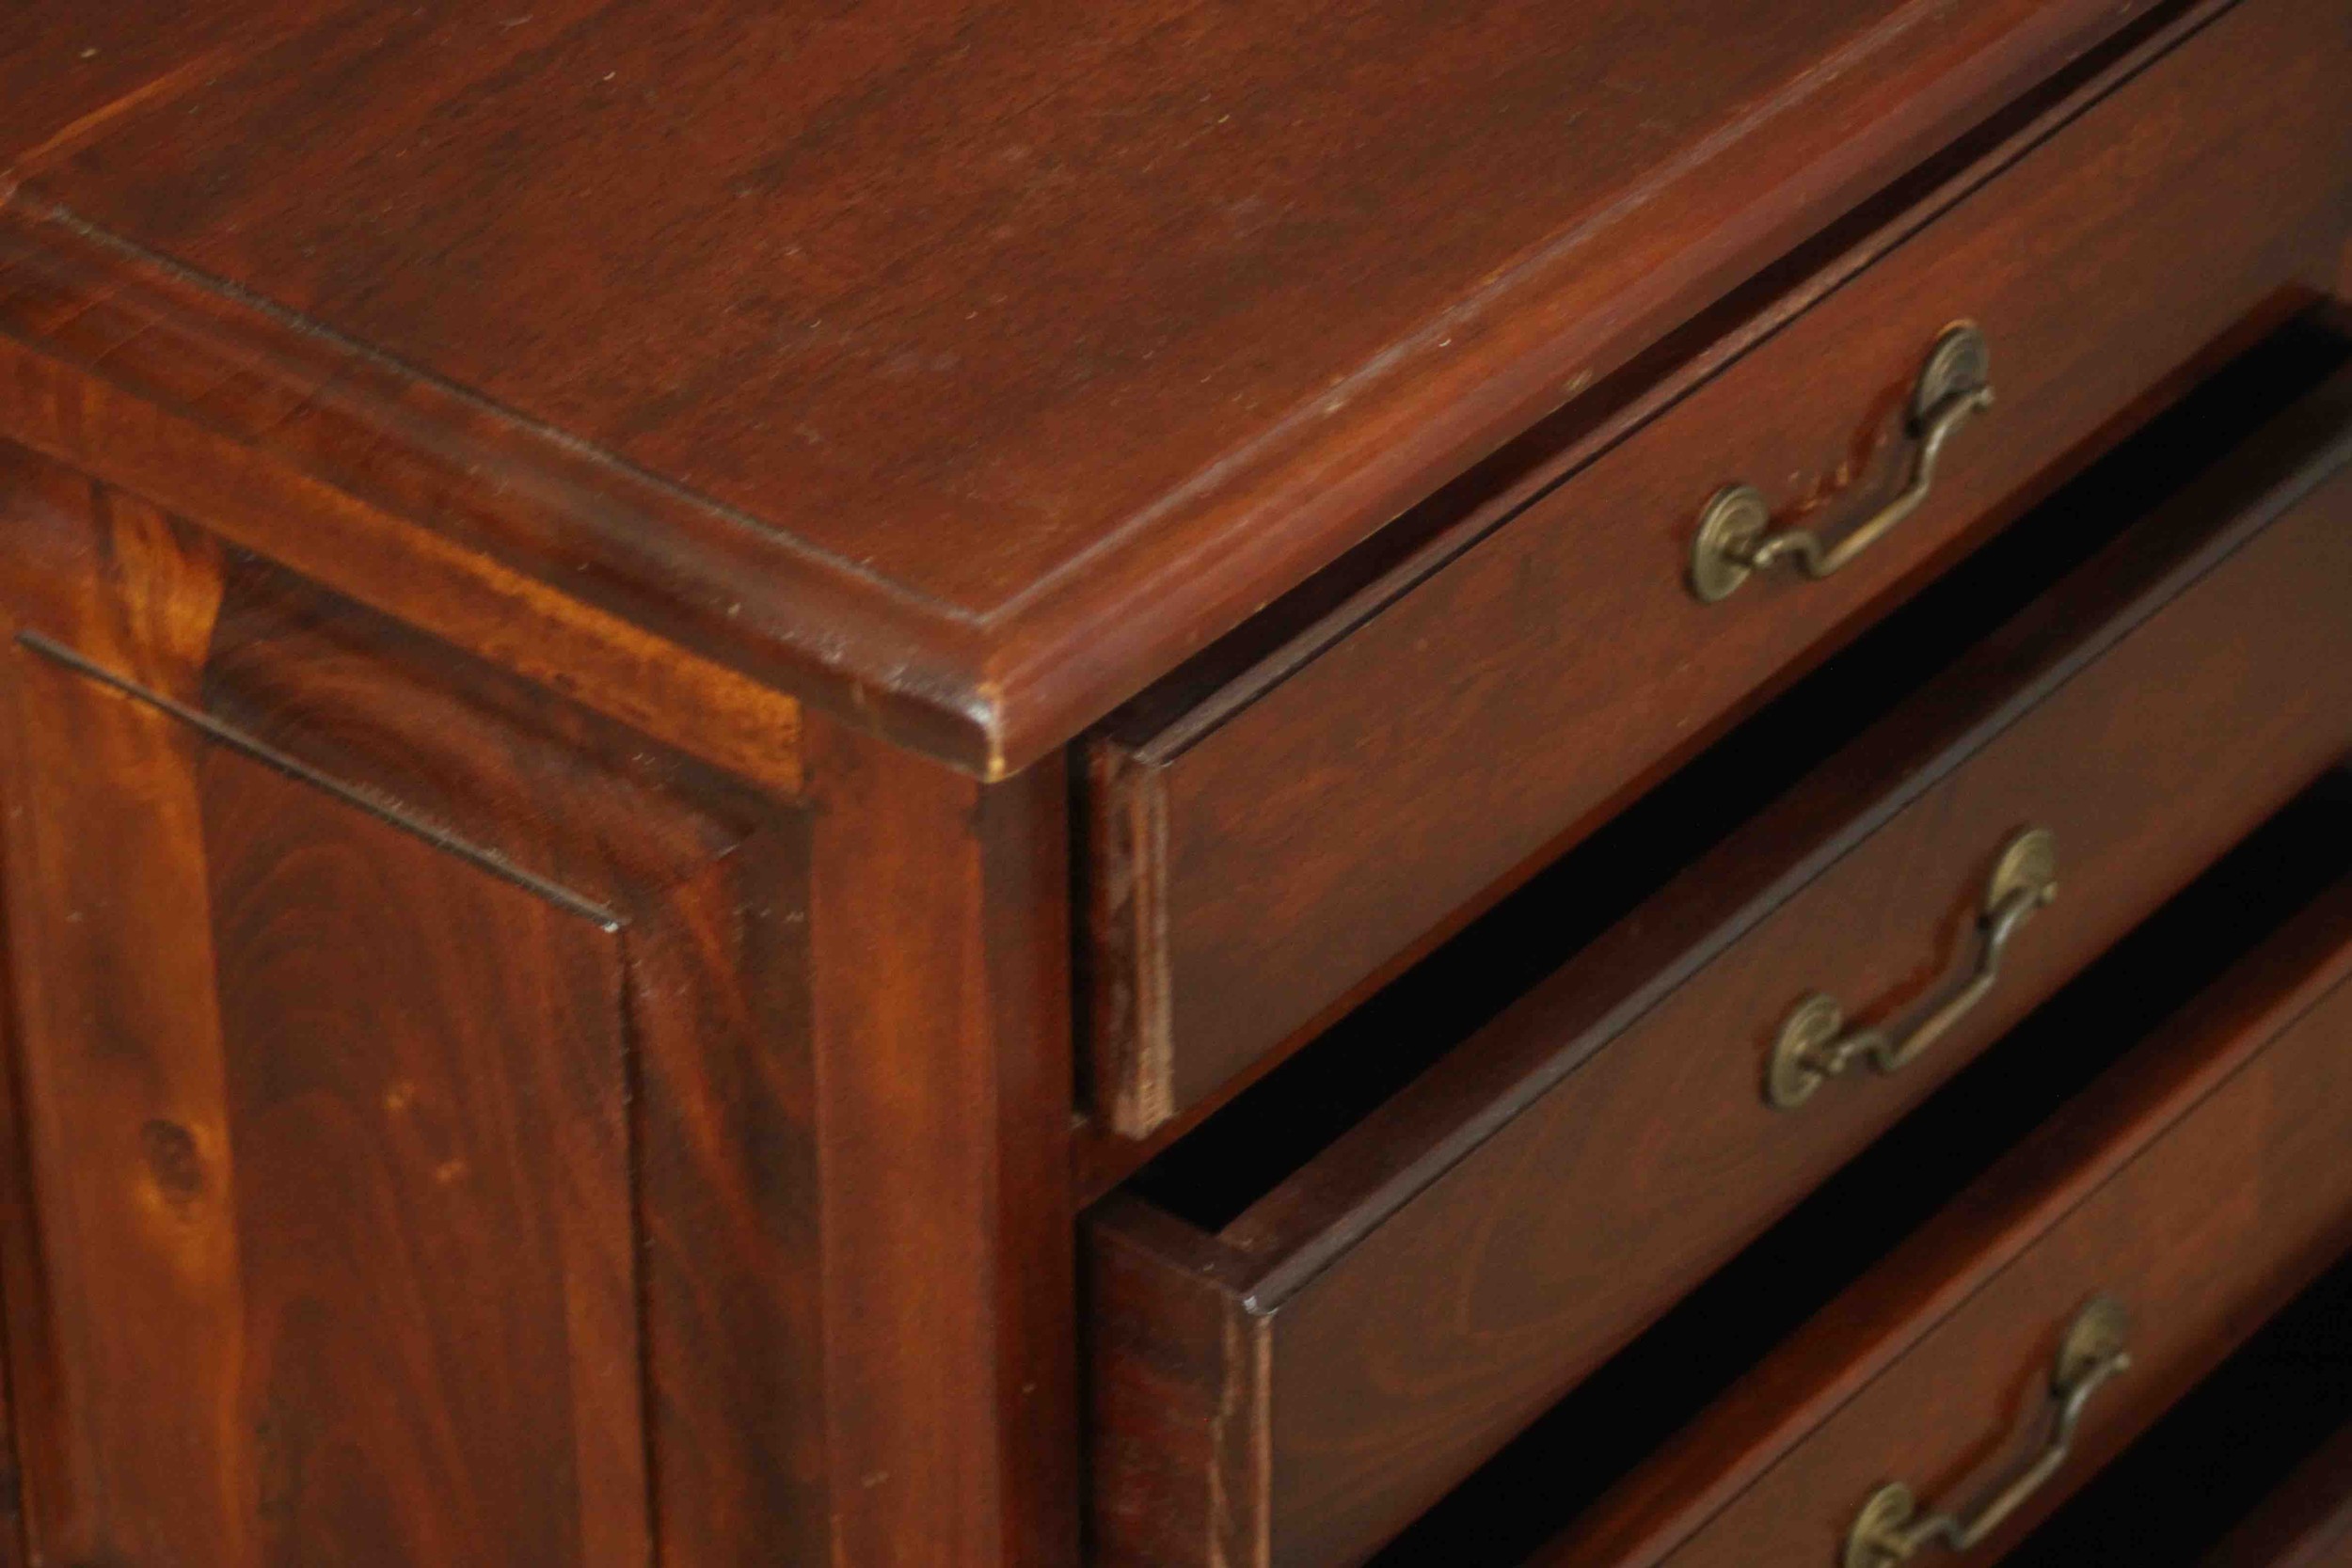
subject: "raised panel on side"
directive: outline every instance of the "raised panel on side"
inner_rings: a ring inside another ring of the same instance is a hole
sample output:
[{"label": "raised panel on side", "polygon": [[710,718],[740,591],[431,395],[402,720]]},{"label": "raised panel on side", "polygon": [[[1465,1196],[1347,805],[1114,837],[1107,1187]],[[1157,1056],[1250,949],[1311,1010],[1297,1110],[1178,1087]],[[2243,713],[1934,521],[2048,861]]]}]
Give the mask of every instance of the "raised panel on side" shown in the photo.
[{"label": "raised panel on side", "polygon": [[41,1560],[203,1568],[346,1564],[613,1565],[824,1560],[831,1533],[806,956],[807,818],[802,809],[379,616],[121,493],[0,442],[0,843],[9,1099],[0,1097],[0,1275],[31,1550]]},{"label": "raised panel on side", "polygon": [[628,1127],[628,1072],[617,935],[601,925],[27,648],[10,654],[17,721],[9,829],[10,934],[29,1161],[56,1385],[33,1522],[45,1557],[142,1563],[625,1564],[648,1559]]}]

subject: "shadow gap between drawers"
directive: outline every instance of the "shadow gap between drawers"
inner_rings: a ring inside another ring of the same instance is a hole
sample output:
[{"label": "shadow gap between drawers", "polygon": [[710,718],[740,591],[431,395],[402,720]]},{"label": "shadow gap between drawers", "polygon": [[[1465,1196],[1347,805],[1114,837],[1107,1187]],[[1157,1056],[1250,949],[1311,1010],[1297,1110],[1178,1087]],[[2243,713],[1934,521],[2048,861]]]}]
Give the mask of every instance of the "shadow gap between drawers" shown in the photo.
[{"label": "shadow gap between drawers", "polygon": [[1584,1381],[1370,1561],[1377,1568],[1499,1568],[1523,1562],[1793,1332],[1826,1307],[2069,1101],[2352,869],[2352,770],[2327,776],[2043,1006]]},{"label": "shadow gap between drawers", "polygon": [[2217,373],[2136,436],[1776,700],[1143,1167],[1128,1189],[1203,1231],[1219,1231],[1465,1039],[1915,691],[2352,357],[2352,343],[2312,321],[2291,325]]},{"label": "shadow gap between drawers", "polygon": [[2346,1257],[2302,1293],[2086,1486],[2006,1560],[2015,1568],[2072,1568],[2103,1561],[2153,1563],[2200,1560],[2269,1497],[2278,1483],[2352,1422],[2352,1257]]}]

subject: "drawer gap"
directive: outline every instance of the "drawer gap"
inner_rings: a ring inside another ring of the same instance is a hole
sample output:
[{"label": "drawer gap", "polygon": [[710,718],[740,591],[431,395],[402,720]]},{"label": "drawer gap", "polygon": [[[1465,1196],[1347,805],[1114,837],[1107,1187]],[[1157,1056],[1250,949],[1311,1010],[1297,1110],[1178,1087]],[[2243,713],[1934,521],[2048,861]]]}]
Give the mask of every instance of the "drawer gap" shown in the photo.
[{"label": "drawer gap", "polygon": [[2312,318],[2290,324],[2201,384],[2135,436],[1753,717],[1137,1171],[1130,1189],[1179,1218],[1212,1233],[1225,1227],[1589,942],[1619,922],[1821,762],[1867,730],[2129,528],[2352,359],[2352,342]]},{"label": "drawer gap", "polygon": [[[2072,1568],[2093,1562],[2265,1561],[2226,1552],[2211,1558],[2296,1468],[2352,1448],[2352,1255],[2339,1260],[2086,1487],[2006,1560],[2013,1568]],[[2347,1454],[2342,1480],[2352,1483],[2352,1454]]]},{"label": "drawer gap", "polygon": [[2326,775],[1631,1342],[1371,1560],[1379,1568],[1482,1568],[1520,1563],[1718,1397],[1774,1346],[1823,1308],[2076,1095],[2352,870],[2352,768]]}]

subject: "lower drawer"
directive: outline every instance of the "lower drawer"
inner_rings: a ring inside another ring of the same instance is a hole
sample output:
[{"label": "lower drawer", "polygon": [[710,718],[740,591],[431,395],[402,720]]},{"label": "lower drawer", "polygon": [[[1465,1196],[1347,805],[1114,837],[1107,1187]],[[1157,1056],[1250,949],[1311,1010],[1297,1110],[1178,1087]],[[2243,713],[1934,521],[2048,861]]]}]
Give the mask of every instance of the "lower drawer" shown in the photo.
[{"label": "lower drawer", "polygon": [[2352,1254],[2346,1255],[2086,1486],[2005,1560],[2005,1568],[2076,1568],[2098,1563],[2194,1563],[2199,1568],[2342,1568],[2352,1561]]},{"label": "lower drawer", "polygon": [[1537,1561],[1547,1568],[1629,1568],[1635,1564],[1883,1568],[1915,1558],[1991,1562],[2114,1451],[2177,1400],[2352,1239],[2352,879],[2344,880],[2149,1042],[2133,1052],[1885,1262],[1836,1300]]},{"label": "lower drawer", "polygon": [[[1345,1096],[1290,1064],[1091,1215],[1094,1523],[1103,1562],[1304,1568],[1362,1560],[2306,783],[2352,747],[2352,373],[2337,374],[2166,501],[2137,488],[2184,442],[2214,441],[2241,399],[2193,404],[1937,589],[1904,617],[1976,616],[1980,595],[2014,608],[1898,677],[1867,643],[1848,687],[1894,705],[1797,784],[1454,1047],[1320,1147],[1311,1128]],[[1916,1053],[1856,1053],[1813,1094],[1787,1094],[1771,1069],[1816,994],[1841,1000],[1851,1027],[1922,1044]],[[1829,718],[1750,749],[1719,799],[1661,793],[1709,826],[1756,810],[1755,772],[1806,756],[1846,719],[1844,686]],[[2018,926],[1998,851],[2030,827],[2056,838],[2057,901]],[[1368,1057],[1437,1024],[1375,1002],[1336,1062],[1342,1089],[1365,1082]],[[2108,514],[2124,520],[2080,571],[2061,545]],[[1584,917],[1596,879],[1564,865],[1563,923]],[[1646,829],[1620,847],[1645,863],[1661,852]]]}]

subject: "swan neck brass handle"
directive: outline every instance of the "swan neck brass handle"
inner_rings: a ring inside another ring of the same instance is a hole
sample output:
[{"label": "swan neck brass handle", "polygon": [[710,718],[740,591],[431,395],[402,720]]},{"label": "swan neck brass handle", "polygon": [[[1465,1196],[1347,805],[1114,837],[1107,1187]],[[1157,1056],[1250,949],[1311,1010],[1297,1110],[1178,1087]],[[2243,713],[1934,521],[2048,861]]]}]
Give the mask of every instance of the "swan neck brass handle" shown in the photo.
[{"label": "swan neck brass handle", "polygon": [[1922,1516],[1911,1490],[1899,1482],[1882,1487],[1864,1505],[1848,1534],[1843,1559],[1844,1568],[1889,1568],[1907,1562],[1929,1545],[1941,1545],[1957,1554],[1970,1550],[1991,1536],[2061,1468],[2069,1457],[2086,1404],[2103,1385],[2130,1367],[2127,1312],[2113,1297],[2099,1296],[2085,1307],[2069,1326],[2054,1367],[2050,1391],[2053,1404],[2050,1433],[2038,1456],[1980,1505],[1964,1514],[1939,1510]]},{"label": "swan neck brass handle", "polygon": [[1966,421],[1993,404],[1988,345],[1979,328],[1965,323],[1947,327],[1932,349],[1914,388],[1907,427],[1916,444],[1910,477],[1895,499],[1832,546],[1808,528],[1772,529],[1768,501],[1754,484],[1733,484],[1718,492],[1704,510],[1693,548],[1689,578],[1693,593],[1705,603],[1720,602],[1755,572],[1788,563],[1812,580],[1832,576],[1918,510],[1930,495],[1945,447]]},{"label": "swan neck brass handle", "polygon": [[1882,1074],[1896,1072],[1928,1052],[1996,987],[2006,951],[2033,914],[2055,899],[2058,891],[2056,838],[2048,830],[2035,828],[2018,833],[2003,847],[1988,883],[1980,914],[1981,950],[1970,979],[1907,1031],[1899,1035],[1878,1027],[1849,1031],[1842,1006],[1831,996],[1816,992],[1801,1001],[1781,1024],[1768,1067],[1765,1097],[1773,1107],[1786,1110],[1804,1104],[1826,1081],[1844,1076],[1865,1063]]}]

